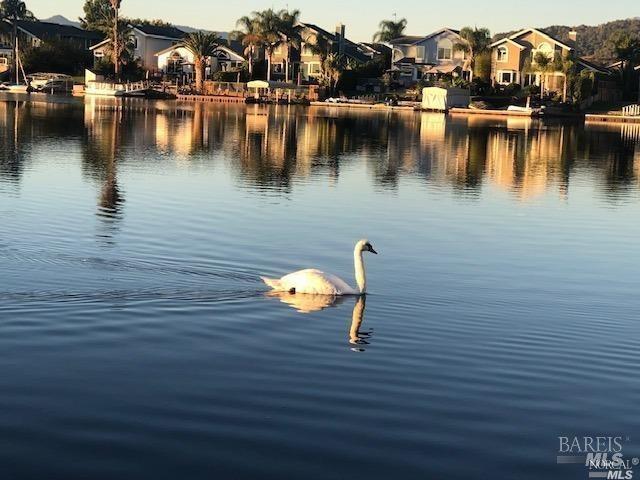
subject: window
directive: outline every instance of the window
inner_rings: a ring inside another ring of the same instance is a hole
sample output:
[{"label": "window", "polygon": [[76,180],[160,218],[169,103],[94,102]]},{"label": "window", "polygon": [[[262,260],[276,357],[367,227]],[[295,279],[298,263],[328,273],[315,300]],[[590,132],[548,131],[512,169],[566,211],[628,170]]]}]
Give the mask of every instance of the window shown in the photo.
[{"label": "window", "polygon": [[497,48],[497,61],[500,62],[507,62],[508,60],[508,51],[507,47],[503,46]]},{"label": "window", "polygon": [[275,48],[273,52],[275,54],[282,54],[282,45],[280,44],[278,44]]},{"label": "window", "polygon": [[310,45],[305,43],[303,46],[302,51],[302,55],[307,56],[313,56],[314,54],[312,47]]},{"label": "window", "polygon": [[309,63],[309,75],[314,75],[312,76],[318,75],[321,73],[320,64],[315,62],[313,63]]},{"label": "window", "polygon": [[539,44],[537,49],[532,50],[532,59],[535,59],[536,54],[540,53],[544,54],[547,58],[552,59],[554,56],[554,51],[553,47],[549,44],[545,42]]},{"label": "window", "polygon": [[274,63],[273,66],[273,73],[279,74],[283,73],[284,69],[283,68],[283,64],[281,63]]},{"label": "window", "polygon": [[438,42],[438,55],[437,60],[452,60],[453,45],[451,41],[447,39],[445,39]]},{"label": "window", "polygon": [[179,53],[174,51],[167,60],[167,73],[181,73],[183,70],[183,59]]},{"label": "window", "polygon": [[515,72],[511,71],[499,71],[498,74],[498,82],[503,85],[507,85],[515,82]]},{"label": "window", "polygon": [[425,53],[425,47],[423,46],[417,46],[416,49],[416,61],[417,61],[421,63],[424,61]]},{"label": "window", "polygon": [[523,82],[523,86],[528,86],[537,84],[537,75],[535,74],[525,74]]},{"label": "window", "polygon": [[7,65],[8,63],[7,58],[3,57],[0,57],[0,65]]}]

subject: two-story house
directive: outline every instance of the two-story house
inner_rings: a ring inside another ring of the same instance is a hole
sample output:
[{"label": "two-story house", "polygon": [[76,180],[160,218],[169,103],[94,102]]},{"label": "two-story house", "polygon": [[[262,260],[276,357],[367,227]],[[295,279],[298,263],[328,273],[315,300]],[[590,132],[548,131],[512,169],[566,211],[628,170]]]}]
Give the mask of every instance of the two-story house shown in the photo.
[{"label": "two-story house", "polygon": [[289,62],[289,81],[295,81],[300,80],[309,83],[316,83],[321,74],[322,68],[322,55],[312,46],[317,45],[324,45],[327,53],[331,53],[344,55],[348,61],[363,64],[371,60],[373,53],[369,51],[365,51],[364,47],[346,38],[346,27],[342,24],[338,24],[334,34],[316,25],[308,23],[300,23],[296,26],[300,40],[300,49],[291,48],[291,58],[288,58],[289,51],[284,43],[277,46],[272,56],[271,69],[272,67],[271,78],[275,80],[285,80],[286,68],[286,62]]},{"label": "two-story house", "polygon": [[490,44],[491,52],[491,80],[496,85],[517,84],[524,87],[534,84],[539,86],[544,76],[545,91],[561,92],[565,87],[565,74],[561,71],[553,71],[549,69],[536,68],[536,58],[537,54],[543,54],[552,62],[557,58],[568,56],[574,59],[580,70],[587,69],[596,73],[609,74],[606,70],[577,56],[575,49],[578,34],[574,31],[570,32],[568,40],[562,41],[538,29],[528,28]]},{"label": "two-story house", "polygon": [[[144,24],[145,25],[130,25],[134,49],[134,57],[140,62],[140,66],[145,70],[153,72],[157,71],[158,60],[156,54],[179,43],[186,34],[185,32],[172,26],[160,26]],[[106,46],[112,41],[107,39],[91,47],[93,54],[96,59],[100,59],[104,57],[106,53]]]},{"label": "two-story house", "polygon": [[458,31],[450,28],[443,28],[426,36],[402,36],[389,42],[392,49],[392,70],[396,73],[398,81],[403,84],[411,84],[423,78],[434,80],[443,75],[457,75],[465,78],[469,78],[470,72],[465,66],[466,53],[455,48],[456,44],[464,42]]}]

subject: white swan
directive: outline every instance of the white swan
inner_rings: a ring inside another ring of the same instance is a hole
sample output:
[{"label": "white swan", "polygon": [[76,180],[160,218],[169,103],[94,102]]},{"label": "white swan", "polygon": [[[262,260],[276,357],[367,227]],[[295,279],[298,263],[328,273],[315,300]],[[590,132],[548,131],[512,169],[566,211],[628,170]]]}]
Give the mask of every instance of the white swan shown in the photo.
[{"label": "white swan", "polygon": [[368,240],[364,239],[358,242],[355,247],[354,252],[355,276],[358,287],[357,289],[353,288],[337,276],[314,269],[306,269],[288,274],[279,279],[260,278],[275,291],[294,293],[322,295],[360,295],[366,293],[366,278],[364,265],[362,255],[364,251],[377,254]]}]

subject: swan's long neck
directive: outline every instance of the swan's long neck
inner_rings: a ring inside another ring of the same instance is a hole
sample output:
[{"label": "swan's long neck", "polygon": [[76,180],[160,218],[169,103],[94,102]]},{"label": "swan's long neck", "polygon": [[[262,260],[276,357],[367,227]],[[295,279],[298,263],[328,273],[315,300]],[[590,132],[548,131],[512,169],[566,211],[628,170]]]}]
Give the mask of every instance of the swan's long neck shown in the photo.
[{"label": "swan's long neck", "polygon": [[360,293],[362,294],[366,293],[366,277],[365,270],[362,253],[362,250],[356,247],[354,251],[355,277],[358,287]]}]

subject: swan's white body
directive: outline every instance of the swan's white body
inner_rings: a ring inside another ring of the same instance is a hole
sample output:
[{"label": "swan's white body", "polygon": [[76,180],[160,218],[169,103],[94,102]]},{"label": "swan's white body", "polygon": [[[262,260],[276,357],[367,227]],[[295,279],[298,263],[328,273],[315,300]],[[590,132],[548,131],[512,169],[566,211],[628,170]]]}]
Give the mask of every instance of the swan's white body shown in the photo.
[{"label": "swan's white body", "polygon": [[366,293],[366,278],[362,253],[365,251],[376,253],[367,240],[361,240],[356,245],[354,252],[355,275],[358,288],[353,288],[343,280],[336,276],[316,269],[307,269],[294,272],[284,276],[279,279],[273,279],[261,277],[263,281],[275,291],[305,294],[342,296],[340,295],[358,295]]}]

